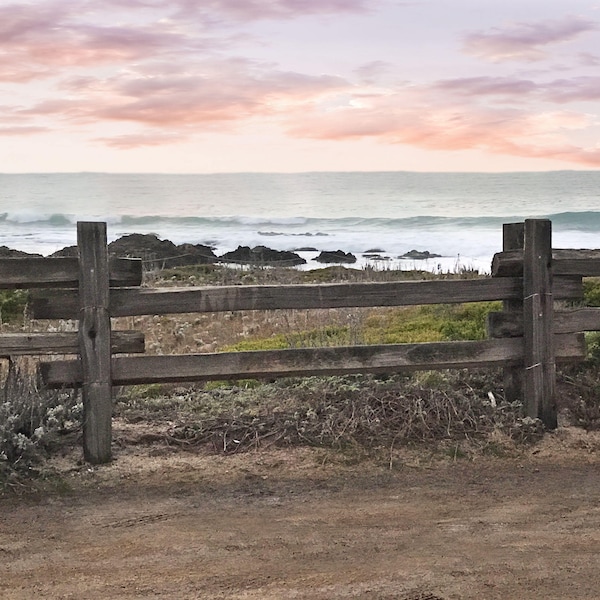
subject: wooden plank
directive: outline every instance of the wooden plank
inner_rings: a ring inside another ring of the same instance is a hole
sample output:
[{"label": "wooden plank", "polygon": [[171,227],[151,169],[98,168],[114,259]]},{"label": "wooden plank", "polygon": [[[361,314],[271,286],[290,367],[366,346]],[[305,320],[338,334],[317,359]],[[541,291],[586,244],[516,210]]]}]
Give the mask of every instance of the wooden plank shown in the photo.
[{"label": "wooden plank", "polygon": [[[78,286],[79,268],[77,258],[59,258],[26,257],[22,258],[0,258],[0,289],[63,287],[69,287],[73,288]],[[142,261],[138,259],[131,259],[111,257],[109,262],[110,268],[110,281],[112,286],[137,286],[141,284],[142,278]]]},{"label": "wooden plank", "polygon": [[[126,316],[273,309],[311,309],[345,307],[405,306],[409,305],[458,303],[474,301],[517,299],[522,298],[522,278],[488,278],[476,280],[446,280],[373,283],[264,286],[228,286],[144,289],[117,288],[111,291],[110,312],[113,317]],[[38,290],[30,292],[29,311],[31,317],[37,319],[66,319],[75,318],[79,309],[77,300],[72,291],[64,290]],[[581,278],[562,277],[555,279],[554,291],[557,299],[568,299],[579,298],[583,295]]]},{"label": "wooden plank", "polygon": [[83,422],[84,459],[94,464],[105,463],[111,461],[112,422],[111,335],[111,329],[109,309],[109,279],[106,228],[106,223],[78,222],[77,227],[79,258],[79,299],[80,303],[79,338],[82,372]]},{"label": "wooden plank", "polygon": [[[553,263],[553,275],[560,275],[600,276],[600,250],[596,249],[581,250],[571,249],[554,249],[552,253]],[[514,277],[522,276],[523,271],[523,250],[511,250],[495,254],[492,261],[492,276],[499,277],[509,276]]]},{"label": "wooden plank", "polygon": [[[554,311],[554,333],[567,333],[591,331],[600,331],[600,308],[594,307],[586,307],[582,308]],[[488,335],[493,338],[514,337],[519,337],[523,335],[523,319],[522,314],[502,312],[493,312],[488,314]]]},{"label": "wooden plank", "polygon": [[[79,354],[78,332],[40,332],[38,333],[14,333],[0,334],[0,357],[6,357],[18,355],[70,354]],[[145,349],[145,337],[142,332],[131,330],[118,331],[112,331],[111,342],[111,353],[143,353]]]},{"label": "wooden plank", "polygon": [[[127,357],[113,358],[112,376],[115,385],[127,385],[144,383],[179,382],[250,378],[266,378],[357,373],[386,373],[453,368],[467,368],[518,365],[523,363],[523,338],[495,340],[357,346],[207,354]],[[78,386],[82,381],[82,370],[80,360],[41,362],[40,369],[43,380],[49,387]],[[563,362],[579,361],[585,357],[585,344],[582,333],[557,337],[557,359]]]},{"label": "wooden plank", "polygon": [[547,429],[555,429],[557,425],[557,414],[555,394],[555,359],[553,317],[552,272],[551,225],[549,220],[530,219],[525,221],[525,240],[523,270],[524,297],[523,302],[524,344],[525,359],[524,372],[524,409],[527,416],[541,419]]},{"label": "wooden plank", "polygon": [[522,284],[520,280],[507,280],[507,285],[501,285],[501,280],[488,279],[450,280],[373,283],[263,286],[223,286],[219,287],[143,290],[129,294],[115,294],[111,309],[113,315],[161,314],[174,313],[235,311],[240,310],[307,309],[352,307],[399,306],[421,304],[456,303],[496,299],[521,294]]},{"label": "wooden plank", "polygon": [[[493,300],[508,297],[519,297],[522,293],[522,280],[518,278],[487,279],[473,280],[445,280],[372,283],[262,286],[225,286],[148,289],[115,289],[111,295],[111,317],[151,314],[216,312],[242,310],[311,309],[344,307],[395,306]],[[31,313],[34,318],[69,318],[77,308],[75,304],[64,291],[48,290],[31,294]]]}]

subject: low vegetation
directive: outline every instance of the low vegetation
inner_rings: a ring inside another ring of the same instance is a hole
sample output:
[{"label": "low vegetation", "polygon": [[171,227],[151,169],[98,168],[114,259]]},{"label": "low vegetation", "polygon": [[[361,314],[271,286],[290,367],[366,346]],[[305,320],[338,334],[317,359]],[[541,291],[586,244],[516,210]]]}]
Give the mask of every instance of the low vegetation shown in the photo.
[{"label": "low vegetation", "polygon": [[[156,429],[155,438],[182,447],[202,447],[220,453],[240,452],[252,448],[299,444],[384,453],[391,461],[394,447],[419,445],[457,457],[479,452],[503,453],[519,444],[537,441],[543,431],[538,421],[520,418],[520,404],[504,401],[501,371],[488,370],[484,372],[453,371],[381,376],[313,377],[275,381],[212,382],[183,388],[169,385],[133,386],[117,393],[115,412],[119,418],[133,422],[143,420]],[[486,313],[500,308],[500,303],[481,303],[394,308],[273,311],[126,318],[119,324],[145,331],[149,353],[180,353],[474,339],[484,339]],[[81,404],[76,393],[42,391],[36,383],[33,367],[26,361],[4,361],[0,402],[0,481],[14,486],[21,476],[36,472],[43,458],[80,433]],[[230,269],[209,265],[151,274],[152,285],[217,285],[385,280],[434,277],[431,273],[344,269],[337,266],[310,272],[287,269]],[[559,401],[562,414],[574,424],[591,429],[600,427],[600,411],[597,400],[600,390],[600,335],[589,334],[590,359],[584,364],[559,373]],[[0,293],[0,306],[3,328],[20,329],[28,327],[25,312],[27,293],[11,291]],[[600,281],[590,279],[585,281],[585,304],[600,306]],[[74,328],[72,322],[49,324],[54,330]],[[472,271],[453,275],[473,278]]]}]

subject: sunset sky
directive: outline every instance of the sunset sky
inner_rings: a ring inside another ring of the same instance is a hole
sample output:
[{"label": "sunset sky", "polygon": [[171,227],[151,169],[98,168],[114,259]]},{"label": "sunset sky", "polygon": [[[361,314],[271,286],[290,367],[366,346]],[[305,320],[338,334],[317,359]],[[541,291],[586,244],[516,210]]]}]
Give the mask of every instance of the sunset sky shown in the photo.
[{"label": "sunset sky", "polygon": [[353,170],[480,171],[519,171],[600,168],[600,0],[105,0],[8,0],[0,5],[0,172],[202,172]]}]

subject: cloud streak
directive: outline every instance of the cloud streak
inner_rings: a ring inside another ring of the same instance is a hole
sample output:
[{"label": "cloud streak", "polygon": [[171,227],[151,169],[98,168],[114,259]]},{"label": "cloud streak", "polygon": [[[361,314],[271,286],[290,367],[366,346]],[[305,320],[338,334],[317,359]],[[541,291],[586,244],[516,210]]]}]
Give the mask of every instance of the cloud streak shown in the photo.
[{"label": "cloud streak", "polygon": [[132,0],[108,0],[109,4],[123,8],[130,9],[133,5],[139,8],[164,9],[171,9],[176,17],[188,17],[192,16],[201,19],[203,23],[214,25],[229,21],[242,22],[248,22],[267,19],[289,19],[303,17],[310,15],[320,15],[354,13],[362,13],[372,10],[373,5],[379,3],[368,0],[204,0]]},{"label": "cloud streak", "polygon": [[597,30],[597,23],[587,19],[569,16],[559,20],[549,20],[536,22],[520,23],[502,28],[495,28],[487,32],[473,32],[464,36],[463,49],[466,53],[482,59],[494,62],[513,61],[519,61],[532,62],[547,59],[547,47],[557,44],[571,41],[582,34]]}]

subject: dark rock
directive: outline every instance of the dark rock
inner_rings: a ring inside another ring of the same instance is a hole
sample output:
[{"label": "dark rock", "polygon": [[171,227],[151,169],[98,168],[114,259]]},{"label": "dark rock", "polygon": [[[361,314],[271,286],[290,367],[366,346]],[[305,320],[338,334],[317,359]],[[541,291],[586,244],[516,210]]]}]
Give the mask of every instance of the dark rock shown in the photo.
[{"label": "dark rock", "polygon": [[173,267],[188,265],[212,263],[216,262],[217,258],[210,247],[199,244],[183,244],[178,246],[169,240],[162,240],[153,234],[132,234],[121,237],[108,245],[109,254],[120,257],[141,258],[144,262],[146,268]]},{"label": "dark rock", "polygon": [[375,261],[386,261],[390,260],[390,256],[383,256],[380,254],[363,254],[363,258],[364,258]]},{"label": "dark rock", "polygon": [[322,251],[314,260],[321,263],[340,263],[351,264],[357,262],[356,256],[350,253],[346,253],[340,250],[334,251]]},{"label": "dark rock", "polygon": [[285,266],[291,266],[305,264],[306,260],[302,258],[296,253],[288,251],[277,251],[264,246],[257,246],[253,248],[246,246],[239,246],[236,250],[224,254],[220,258],[225,261],[243,264],[270,265],[275,264]]},{"label": "dark rock", "polygon": [[153,234],[131,234],[122,237],[112,242],[108,246],[108,250],[110,254],[117,255],[121,257],[141,258],[145,258],[152,254],[154,258],[170,258],[177,255],[177,246],[169,240],[162,240]]},{"label": "dark rock", "polygon": [[299,247],[301,248],[296,248],[292,251],[297,252],[316,252],[318,251],[317,248],[311,247]]},{"label": "dark rock", "polygon": [[203,244],[193,244],[185,243],[177,246],[182,261],[186,261],[181,264],[203,264],[216,262],[218,259],[211,247]]},{"label": "dark rock", "polygon": [[374,249],[370,249],[366,250],[363,254],[365,255],[370,254],[378,254],[385,253],[385,250],[383,250],[379,248],[372,248]]},{"label": "dark rock", "polygon": [[442,257],[439,254],[431,253],[428,251],[418,251],[414,249],[400,256],[399,258],[404,258],[421,260]]},{"label": "dark rock", "polygon": [[50,255],[52,257],[67,257],[72,258],[70,257],[78,258],[78,250],[77,246],[69,246],[57,251]]},{"label": "dark rock", "polygon": [[15,258],[38,257],[42,256],[39,254],[29,253],[13,249],[11,249],[6,246],[0,246],[0,258]]}]

